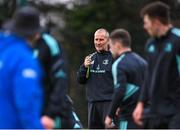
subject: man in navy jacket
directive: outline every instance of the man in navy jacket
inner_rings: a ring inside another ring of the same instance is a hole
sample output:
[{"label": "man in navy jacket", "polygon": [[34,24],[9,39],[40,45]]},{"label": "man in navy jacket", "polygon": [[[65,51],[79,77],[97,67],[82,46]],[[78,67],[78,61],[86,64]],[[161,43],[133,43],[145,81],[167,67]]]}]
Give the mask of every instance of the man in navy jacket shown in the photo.
[{"label": "man in navy jacket", "polygon": [[[152,37],[148,41],[145,49],[147,58],[148,66],[147,74],[145,80],[145,84],[143,87],[140,97],[139,101],[133,115],[135,120],[137,124],[142,125],[142,121],[146,121],[144,123],[145,127],[155,129],[175,129],[180,128],[180,95],[180,29],[173,27],[170,21],[170,11],[169,6],[161,2],[156,2],[149,4],[144,7],[141,12],[142,17],[144,21],[144,28],[148,33]],[[148,113],[146,112],[143,116],[144,108],[148,102],[150,108]]]},{"label": "man in navy jacket", "polygon": [[37,42],[35,46],[34,51],[35,56],[37,56],[42,66],[45,73],[44,75],[43,83],[44,97],[43,114],[42,118],[43,122],[47,125],[45,127],[50,129],[54,128],[63,129],[67,129],[82,128],[82,126],[79,119],[78,119],[73,107],[73,103],[69,95],[68,94],[69,83],[68,66],[67,60],[65,56],[65,51],[64,53],[63,49],[57,39],[50,34],[48,33],[43,32]]},{"label": "man in navy jacket", "polygon": [[99,29],[95,32],[94,37],[94,43],[96,50],[96,52],[91,54],[85,58],[84,62],[80,67],[77,77],[79,83],[82,84],[86,84],[87,91],[88,109],[88,127],[91,128],[101,128],[101,129],[105,128],[104,121],[107,114],[110,103],[112,99],[113,89],[113,80],[111,70],[113,59],[111,52],[108,50],[109,34],[105,29]]},{"label": "man in navy jacket", "polygon": [[132,117],[132,113],[137,103],[140,91],[140,89],[143,84],[145,72],[147,65],[146,61],[141,57],[137,54],[131,50],[131,39],[130,35],[126,30],[122,29],[118,29],[113,31],[110,35],[111,42],[110,43],[110,51],[111,49],[113,55],[116,59],[112,67],[112,71],[114,82],[114,92],[112,102],[110,106],[110,110],[106,118],[105,123],[107,127],[111,127],[111,126],[116,115],[116,111],[119,111],[120,119],[117,126],[121,129],[133,129],[138,128],[138,125],[134,122]]}]

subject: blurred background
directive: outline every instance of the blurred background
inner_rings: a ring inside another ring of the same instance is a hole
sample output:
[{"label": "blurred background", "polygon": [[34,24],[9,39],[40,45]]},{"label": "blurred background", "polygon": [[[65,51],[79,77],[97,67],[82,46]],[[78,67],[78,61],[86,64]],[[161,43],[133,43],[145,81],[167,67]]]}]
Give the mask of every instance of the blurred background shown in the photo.
[{"label": "blurred background", "polygon": [[[41,24],[48,27],[50,31],[60,42],[66,53],[69,62],[70,78],[70,85],[69,92],[74,102],[74,106],[85,128],[87,128],[87,105],[85,91],[85,87],[77,84],[76,77],[76,73],[80,66],[83,62],[86,55],[95,51],[94,49],[93,36],[96,29],[101,28],[106,28],[110,32],[116,28],[123,28],[128,30],[132,36],[132,49],[144,57],[144,45],[148,37],[143,28],[143,22],[139,14],[142,7],[146,4],[158,0],[0,0],[0,26],[7,20],[11,17],[15,10],[25,5],[30,4],[38,8],[41,12]],[[173,24],[177,27],[180,27],[180,0],[159,0],[167,4],[171,7],[171,15]]]}]

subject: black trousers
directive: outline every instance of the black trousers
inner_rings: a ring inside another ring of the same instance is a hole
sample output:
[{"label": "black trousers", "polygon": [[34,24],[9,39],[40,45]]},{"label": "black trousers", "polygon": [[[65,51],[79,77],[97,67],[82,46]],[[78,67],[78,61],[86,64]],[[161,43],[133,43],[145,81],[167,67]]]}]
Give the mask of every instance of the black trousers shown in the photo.
[{"label": "black trousers", "polygon": [[83,129],[83,127],[78,117],[74,111],[71,111],[73,112],[68,114],[70,115],[65,118],[63,117],[56,117],[55,120],[55,129]]},{"label": "black trousers", "polygon": [[88,128],[91,129],[105,129],[105,123],[104,125],[105,117],[106,117],[109,110],[110,102],[111,101],[99,101],[97,102],[89,102],[88,105]]}]

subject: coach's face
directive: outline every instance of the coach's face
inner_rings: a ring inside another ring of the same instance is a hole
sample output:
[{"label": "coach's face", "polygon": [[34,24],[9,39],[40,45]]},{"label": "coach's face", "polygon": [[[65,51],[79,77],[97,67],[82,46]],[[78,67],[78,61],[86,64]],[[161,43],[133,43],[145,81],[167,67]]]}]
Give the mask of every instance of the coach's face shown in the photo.
[{"label": "coach's face", "polygon": [[100,52],[106,50],[107,50],[108,46],[108,37],[106,36],[106,32],[104,31],[99,31],[95,33],[94,36],[94,44],[97,51]]}]

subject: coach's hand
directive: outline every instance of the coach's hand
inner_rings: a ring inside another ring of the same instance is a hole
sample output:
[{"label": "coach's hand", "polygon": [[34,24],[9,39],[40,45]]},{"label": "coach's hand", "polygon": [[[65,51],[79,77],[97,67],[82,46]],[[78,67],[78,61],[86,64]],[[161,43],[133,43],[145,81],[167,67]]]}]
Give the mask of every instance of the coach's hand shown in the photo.
[{"label": "coach's hand", "polygon": [[92,61],[90,56],[86,56],[85,60],[84,61],[84,65],[86,68],[91,65],[91,63]]}]

